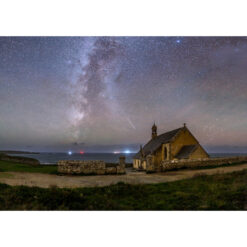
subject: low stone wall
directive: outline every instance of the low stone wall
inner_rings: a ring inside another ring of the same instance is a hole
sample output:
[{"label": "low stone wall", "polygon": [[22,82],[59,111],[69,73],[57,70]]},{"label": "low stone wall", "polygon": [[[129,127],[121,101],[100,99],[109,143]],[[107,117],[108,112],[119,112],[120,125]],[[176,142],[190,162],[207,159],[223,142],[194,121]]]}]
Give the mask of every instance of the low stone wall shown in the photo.
[{"label": "low stone wall", "polygon": [[239,156],[235,157],[215,158],[200,159],[192,160],[185,160],[187,159],[181,160],[163,161],[157,166],[154,165],[151,158],[148,160],[147,158],[147,168],[147,172],[162,172],[177,169],[188,168],[192,168],[210,166],[218,166],[226,164],[230,165],[236,163],[247,162],[247,156]]},{"label": "low stone wall", "polygon": [[119,162],[120,163],[115,166],[111,167],[106,167],[106,165],[104,161],[95,160],[93,161],[87,161],[67,160],[62,160],[58,162],[58,172],[62,174],[77,174],[94,175],[98,175],[119,174],[125,174],[125,157],[121,157],[119,158]]}]

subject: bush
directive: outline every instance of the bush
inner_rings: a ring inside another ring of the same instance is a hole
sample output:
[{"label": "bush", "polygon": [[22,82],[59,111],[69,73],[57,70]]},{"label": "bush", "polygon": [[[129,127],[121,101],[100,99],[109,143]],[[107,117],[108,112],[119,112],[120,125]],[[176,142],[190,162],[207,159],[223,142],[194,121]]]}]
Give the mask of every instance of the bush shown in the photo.
[{"label": "bush", "polygon": [[12,187],[4,184],[0,184],[0,209],[3,210],[245,210],[247,207],[247,170],[242,171],[229,174],[221,174],[210,176],[205,175],[195,177],[190,179],[167,183],[155,184],[131,185],[120,182],[114,185],[103,187],[68,189],[62,189],[52,185],[46,189],[36,187],[16,186]]}]

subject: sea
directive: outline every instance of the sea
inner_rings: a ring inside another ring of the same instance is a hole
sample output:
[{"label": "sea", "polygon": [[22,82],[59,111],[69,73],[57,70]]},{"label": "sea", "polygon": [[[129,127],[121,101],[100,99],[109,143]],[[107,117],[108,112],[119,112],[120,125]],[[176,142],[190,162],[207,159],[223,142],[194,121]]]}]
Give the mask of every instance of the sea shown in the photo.
[{"label": "sea", "polygon": [[134,157],[135,153],[116,153],[118,154],[110,153],[82,153],[84,154],[76,153],[71,153],[73,154],[65,153],[49,153],[41,152],[43,153],[39,153],[13,154],[9,154],[7,155],[16,156],[21,156],[33,158],[38,160],[42,164],[50,165],[48,164],[55,164],[60,160],[102,160],[106,162],[107,163],[118,163],[119,161],[119,157],[124,155],[126,159],[126,163],[132,163],[133,155]]},{"label": "sea", "polygon": [[[116,163],[119,161],[119,157],[121,156],[125,156],[126,158],[126,163],[132,163],[134,154],[136,153],[82,153],[84,154],[74,153],[71,154],[67,153],[47,153],[43,152],[42,153],[38,153],[16,154],[10,154],[8,155],[15,156],[21,156],[33,158],[37,159],[42,164],[48,165],[55,164],[60,160],[102,160],[106,162],[107,163]],[[209,153],[210,157],[222,157],[241,156],[247,156],[247,154],[245,153]]]}]

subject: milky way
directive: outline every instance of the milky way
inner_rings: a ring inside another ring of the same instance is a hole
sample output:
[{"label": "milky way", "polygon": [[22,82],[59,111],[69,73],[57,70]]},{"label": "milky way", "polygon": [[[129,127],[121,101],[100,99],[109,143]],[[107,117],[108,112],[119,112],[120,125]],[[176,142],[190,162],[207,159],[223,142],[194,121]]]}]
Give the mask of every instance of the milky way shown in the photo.
[{"label": "milky way", "polygon": [[210,151],[219,150],[228,146],[235,150],[244,151],[247,145],[247,39],[243,37],[96,37],[1,37],[0,42],[0,149],[57,150],[116,151],[127,147],[134,151],[150,138],[150,128],[155,120],[159,133],[180,127],[184,122],[204,146]]}]

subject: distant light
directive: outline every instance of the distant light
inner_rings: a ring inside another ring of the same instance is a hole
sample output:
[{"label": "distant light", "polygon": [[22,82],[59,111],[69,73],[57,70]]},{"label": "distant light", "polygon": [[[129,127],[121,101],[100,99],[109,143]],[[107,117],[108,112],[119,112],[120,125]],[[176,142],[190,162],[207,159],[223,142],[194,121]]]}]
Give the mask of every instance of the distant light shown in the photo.
[{"label": "distant light", "polygon": [[176,43],[181,43],[181,41],[182,40],[178,39],[177,38]]},{"label": "distant light", "polygon": [[125,150],[124,153],[129,154],[130,152],[130,150]]},{"label": "distant light", "polygon": [[72,155],[72,151],[68,151],[68,155]]},{"label": "distant light", "polygon": [[112,152],[115,154],[119,154],[121,152],[117,151]]},{"label": "distant light", "polygon": [[78,153],[83,154],[84,154],[84,151],[81,151]]}]

